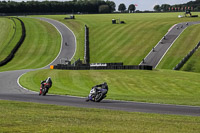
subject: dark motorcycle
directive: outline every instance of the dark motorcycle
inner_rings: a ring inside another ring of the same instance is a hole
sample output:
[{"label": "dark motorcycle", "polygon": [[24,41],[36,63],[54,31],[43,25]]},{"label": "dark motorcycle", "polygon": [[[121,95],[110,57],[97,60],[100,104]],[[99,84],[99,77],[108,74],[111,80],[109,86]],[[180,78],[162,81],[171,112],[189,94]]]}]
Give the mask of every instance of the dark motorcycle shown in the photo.
[{"label": "dark motorcycle", "polygon": [[99,102],[105,98],[108,91],[107,89],[97,88],[99,87],[93,87],[91,90],[87,100],[85,101],[90,101],[90,100],[94,102]]},{"label": "dark motorcycle", "polygon": [[47,78],[47,79],[41,82],[40,91],[39,95],[41,95],[45,96],[48,92],[52,85],[52,81],[50,77]]}]

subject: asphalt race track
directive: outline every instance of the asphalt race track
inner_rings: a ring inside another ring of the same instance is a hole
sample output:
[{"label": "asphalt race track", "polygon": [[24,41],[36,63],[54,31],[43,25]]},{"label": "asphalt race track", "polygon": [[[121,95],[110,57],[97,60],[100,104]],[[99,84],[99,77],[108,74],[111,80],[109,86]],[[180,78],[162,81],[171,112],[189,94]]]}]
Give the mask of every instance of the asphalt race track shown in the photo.
[{"label": "asphalt race track", "polygon": [[[33,92],[23,88],[18,85],[18,80],[21,75],[29,71],[33,71],[33,69],[28,69],[26,70],[20,70],[14,71],[0,72],[0,99],[3,100],[11,100],[29,102],[33,102],[47,104],[54,104],[58,105],[78,107],[91,108],[98,108],[115,110],[119,110],[133,112],[157,113],[164,114],[188,115],[195,116],[200,116],[200,108],[199,106],[195,107],[191,106],[181,106],[160,104],[156,104],[136,102],[119,101],[113,100],[103,100],[103,101],[99,103],[89,102],[85,102],[85,98],[69,96],[50,95],[44,96],[40,96],[38,95],[39,89],[38,87],[38,92]],[[63,24],[57,21],[49,19],[41,18],[37,18],[50,23],[55,26],[62,36],[62,49],[61,49],[59,54],[55,60],[47,66],[43,68],[45,68],[49,67],[49,65],[56,63],[60,61],[60,58],[65,58],[72,59],[76,50],[76,41],[75,37],[71,31]],[[67,46],[66,44],[67,41]],[[89,89],[88,92],[89,94]]]},{"label": "asphalt race track", "polygon": [[165,55],[169,49],[180,35],[187,27],[195,24],[200,24],[200,20],[199,22],[190,22],[180,23],[173,26],[167,33],[158,43],[150,52],[145,58],[144,61],[141,62],[140,65],[149,65],[154,67],[152,68],[156,68],[157,66]]}]

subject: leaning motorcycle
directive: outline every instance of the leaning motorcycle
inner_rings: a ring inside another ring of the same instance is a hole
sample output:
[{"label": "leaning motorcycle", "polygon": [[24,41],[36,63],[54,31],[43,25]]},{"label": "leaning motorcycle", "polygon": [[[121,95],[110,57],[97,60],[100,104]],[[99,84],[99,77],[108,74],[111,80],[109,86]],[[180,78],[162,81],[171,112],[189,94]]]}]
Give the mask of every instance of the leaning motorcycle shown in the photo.
[{"label": "leaning motorcycle", "polygon": [[89,101],[90,100],[94,102],[99,102],[105,98],[108,90],[106,89],[99,88],[95,87],[94,86],[91,90],[87,100],[85,101]]},{"label": "leaning motorcycle", "polygon": [[44,96],[48,93],[49,89],[52,85],[52,82],[50,77],[49,76],[46,80],[41,82],[40,91],[39,95],[43,95]]}]

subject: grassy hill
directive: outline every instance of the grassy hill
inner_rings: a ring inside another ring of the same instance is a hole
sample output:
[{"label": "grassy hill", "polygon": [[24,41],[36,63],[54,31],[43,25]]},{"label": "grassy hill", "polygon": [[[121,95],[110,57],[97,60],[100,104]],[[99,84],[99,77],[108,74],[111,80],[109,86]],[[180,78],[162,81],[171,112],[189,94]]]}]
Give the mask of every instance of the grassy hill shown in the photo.
[{"label": "grassy hill", "polygon": [[[20,81],[24,87],[38,91],[40,80],[44,79],[50,75],[53,79],[54,85],[51,93],[70,95],[86,96],[93,85],[106,81],[113,90],[109,92],[108,98],[115,99],[161,103],[183,104],[194,105],[199,105],[199,93],[198,84],[199,74],[177,72],[173,71],[164,71],[160,70],[152,71],[76,71],[62,71],[56,70],[52,71],[46,70],[41,70],[43,74],[39,71],[29,73],[23,76]],[[185,21],[197,21],[199,18],[177,18],[177,13],[158,13],[153,14],[129,14],[85,15],[77,15],[75,20],[64,20],[64,15],[54,16],[45,16],[62,21],[72,29],[78,37],[79,48],[78,55],[81,55],[82,42],[84,37],[82,26],[86,23],[90,28],[91,59],[95,62],[118,62],[122,61],[126,64],[137,64],[151,49],[162,37],[173,24]],[[38,68],[46,65],[57,56],[60,45],[60,38],[54,27],[47,23],[39,20],[28,18],[21,18],[25,23],[27,31],[27,38],[15,57],[9,64],[4,67],[1,67],[1,71],[28,68]],[[195,25],[188,28],[180,38],[187,39],[187,33],[191,33],[191,37],[188,39],[192,39],[195,46],[196,42],[193,40],[198,37],[199,26]],[[112,18],[119,18],[127,23],[125,24],[111,24]],[[180,47],[180,51],[187,53],[188,47]],[[188,40],[185,42],[189,42],[192,40]],[[131,91],[127,94],[127,90]]]},{"label": "grassy hill", "polygon": [[[83,71],[63,71],[57,70],[51,71],[47,70],[40,70],[35,72],[31,72],[25,75],[20,79],[20,83],[25,87],[33,90],[38,91],[39,87],[39,82],[49,76],[51,76],[54,82],[53,89],[49,93],[69,95],[87,96],[91,87],[104,81],[108,82],[111,89],[108,98],[113,99],[128,100],[148,102],[161,103],[176,104],[199,105],[199,99],[198,97],[199,93],[198,84],[199,74],[170,71],[157,70],[155,71]],[[92,62],[123,62],[126,64],[139,64],[140,60],[145,57],[152,48],[159,41],[172,25],[176,23],[192,21],[198,21],[198,18],[178,18],[178,13],[160,13],[150,14],[129,14],[85,15],[77,15],[75,20],[65,20],[63,15],[55,16],[44,16],[46,17],[53,18],[62,22],[72,28],[76,35],[82,36],[84,23],[90,27],[90,51]],[[199,36],[198,32],[200,28],[197,24],[186,29],[180,38],[181,42],[176,41],[177,45],[181,46],[178,50],[183,51],[182,57],[188,52],[187,42],[192,42],[193,45],[189,45],[192,49],[194,44],[195,46]],[[81,37],[77,37],[79,50],[78,54],[80,56],[83,46],[84,39]],[[112,18],[119,18],[127,23],[125,24],[111,24]],[[184,39],[192,39],[185,42],[185,47],[183,47],[181,38]],[[192,37],[187,36],[190,32]],[[127,94],[127,90],[131,92]],[[175,46],[174,50],[177,51]]]},{"label": "grassy hill", "polygon": [[[51,18],[61,21],[71,28],[75,33],[77,37],[79,50],[78,50],[77,54],[83,58],[84,45],[84,24],[88,25],[90,29],[90,52],[91,62],[124,62],[124,64],[135,65],[139,64],[142,60],[168,31],[170,27],[177,23],[191,21],[198,21],[200,18],[178,18],[177,16],[182,13],[139,13],[135,14],[101,14],[95,15],[97,14],[87,15],[75,15],[75,20],[63,20],[66,15],[54,16],[44,16]],[[112,24],[112,19],[119,19],[126,22],[126,24]],[[75,57],[78,58],[78,56]]]},{"label": "grassy hill", "polygon": [[10,53],[20,39],[20,38],[22,34],[22,29],[20,21],[14,18],[12,19],[4,17],[0,17],[0,61],[4,60]]},{"label": "grassy hill", "polygon": [[[33,132],[37,131],[46,132],[126,132],[199,132],[199,117],[137,113],[132,113],[128,112],[93,109],[76,108],[50,105],[43,105],[32,103],[26,103],[6,101],[0,100],[0,132]],[[50,70],[40,70],[27,73],[20,78],[20,83],[27,88],[35,91],[39,91],[40,81],[50,76],[53,81],[53,85],[49,92],[54,94],[71,95],[86,97],[93,85],[106,81],[109,86],[109,90],[107,98],[112,99],[127,100],[158,103],[190,105],[200,106],[199,74],[186,72],[157,69],[152,71],[124,70],[110,70],[102,71],[98,70],[86,71]],[[44,16],[59,20],[69,26],[74,32],[77,38],[78,46],[76,58],[80,57],[83,58],[83,54],[84,48],[83,44],[84,40],[84,23],[90,27],[90,38],[92,62],[123,62],[126,64],[138,64],[157,43],[172,25],[176,23],[188,21],[196,21],[200,18],[185,18],[181,19],[177,18],[179,13],[168,13],[156,14],[124,14],[76,15],[76,20],[64,20],[64,15],[48,16]],[[50,60],[54,59],[59,49],[60,39],[59,35],[51,25],[45,22],[29,18],[23,18],[27,31],[27,38],[14,59],[4,67],[0,67],[0,71],[28,68],[37,68],[48,64]],[[187,37],[186,33],[191,30],[193,39],[198,37],[197,31],[200,28],[195,26],[187,29],[185,34],[181,36],[183,38]],[[113,18],[123,20],[127,24],[119,25],[114,25],[110,23]],[[180,51],[186,52],[189,48],[185,47],[181,47]],[[94,121],[98,121],[98,124],[94,126]],[[191,47],[197,42],[187,41],[192,42]],[[196,57],[200,53],[195,53],[194,58]],[[51,46],[50,50],[46,48]],[[52,52],[51,49],[57,49]],[[47,60],[43,57],[49,57]],[[47,123],[45,127],[43,123]]]},{"label": "grassy hill", "polygon": [[39,68],[43,67],[47,65],[52,61],[53,61],[59,52],[61,43],[61,39],[60,35],[54,27],[50,24],[46,22],[35,19],[29,18],[21,18],[24,23],[25,23],[26,33],[26,37],[22,45],[18,51],[13,59],[7,65],[0,67],[0,71],[14,70],[23,69],[35,68]]},{"label": "grassy hill", "polygon": [[[83,59],[84,57],[84,37],[85,39],[84,34],[85,34],[84,27],[85,23],[84,22],[79,20],[80,19],[75,19],[71,20],[69,19],[67,20],[63,18],[68,17],[70,16],[62,15],[45,15],[43,16],[39,16],[42,17],[54,19],[63,23],[72,30],[76,37],[76,41],[77,45],[76,49],[76,53],[74,57],[77,60],[79,58]],[[35,17],[37,17],[36,15]]]}]

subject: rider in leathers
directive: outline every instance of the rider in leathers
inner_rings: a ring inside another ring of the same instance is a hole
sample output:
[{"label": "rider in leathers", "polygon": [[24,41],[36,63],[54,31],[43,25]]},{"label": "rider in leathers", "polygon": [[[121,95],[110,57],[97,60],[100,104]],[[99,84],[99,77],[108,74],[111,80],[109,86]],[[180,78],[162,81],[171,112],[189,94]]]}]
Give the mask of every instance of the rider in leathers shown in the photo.
[{"label": "rider in leathers", "polygon": [[[106,82],[103,83],[95,86],[92,88],[95,88],[95,92],[99,91],[99,90],[104,94],[106,94],[108,91],[108,86]],[[87,96],[89,97],[85,100],[87,101],[92,100],[90,101],[94,101],[94,100],[91,96]],[[99,88],[101,89],[98,89]]]},{"label": "rider in leathers", "polygon": [[50,88],[52,86],[52,82],[51,77],[48,77],[46,80],[42,81],[41,80],[41,85],[39,95],[43,94],[42,93],[42,88],[43,88],[45,83],[48,83],[48,86],[46,87]]}]

